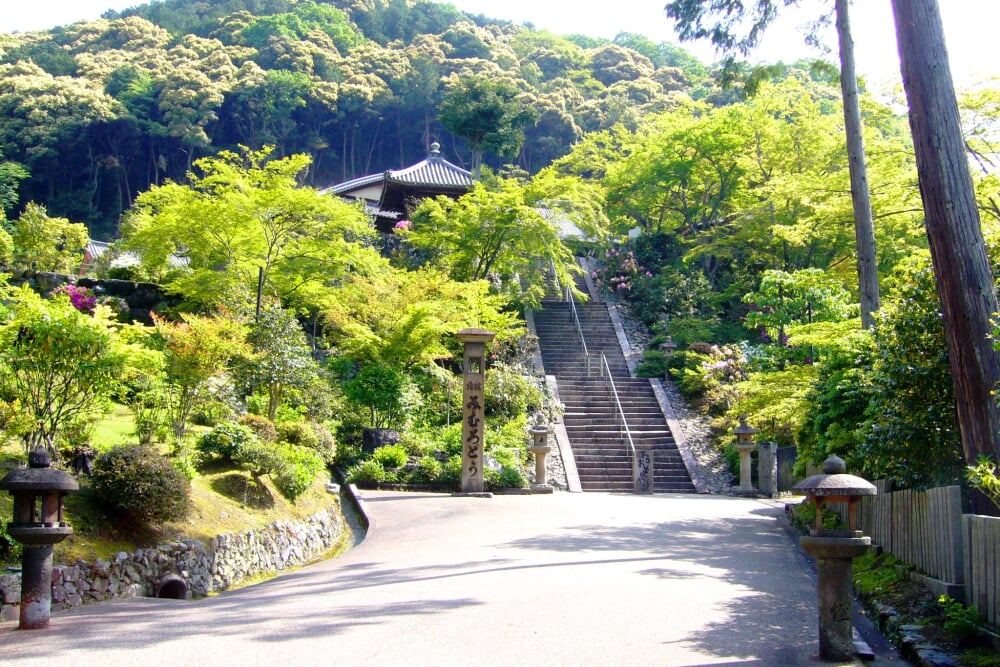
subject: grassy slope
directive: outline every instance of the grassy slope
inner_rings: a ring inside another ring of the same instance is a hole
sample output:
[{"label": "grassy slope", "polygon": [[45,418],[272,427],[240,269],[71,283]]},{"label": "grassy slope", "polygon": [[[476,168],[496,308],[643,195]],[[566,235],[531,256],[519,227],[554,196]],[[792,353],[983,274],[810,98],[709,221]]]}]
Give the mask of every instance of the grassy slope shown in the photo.
[{"label": "grassy slope", "polygon": [[[338,503],[338,499],[325,491],[323,479],[317,479],[312,488],[293,504],[281,496],[266,477],[258,485],[243,471],[220,464],[208,465],[191,483],[191,510],[186,520],[150,528],[137,527],[107,513],[94,502],[89,493],[89,480],[81,479],[81,492],[66,497],[66,519],[75,530],[72,536],[55,547],[56,563],[70,563],[78,559],[111,558],[120,551],[129,551],[183,538],[197,539],[206,543],[217,534],[242,531],[264,526],[275,521],[304,518]],[[91,441],[98,450],[129,442],[132,428],[131,416],[125,408],[117,406],[114,412],[99,424]],[[23,461],[25,456],[20,443],[9,443],[0,447],[0,478]],[[8,522],[12,515],[12,496],[0,492],[0,521]]]}]

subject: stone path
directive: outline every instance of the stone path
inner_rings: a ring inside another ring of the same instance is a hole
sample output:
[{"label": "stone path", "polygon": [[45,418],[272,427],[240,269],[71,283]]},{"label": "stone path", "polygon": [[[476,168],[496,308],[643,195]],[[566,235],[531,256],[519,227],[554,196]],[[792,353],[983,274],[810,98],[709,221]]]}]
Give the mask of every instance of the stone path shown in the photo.
[{"label": "stone path", "polygon": [[488,499],[412,493],[365,492],[365,503],[375,523],[366,540],[342,556],[257,585],[194,602],[142,599],[108,603],[54,615],[48,631],[21,632],[8,623],[0,627],[0,664],[140,665],[302,665],[363,663],[373,665],[804,665],[817,663],[816,592],[810,568],[779,523],[780,502],[717,496],[584,494],[557,493],[546,496],[498,496]]}]

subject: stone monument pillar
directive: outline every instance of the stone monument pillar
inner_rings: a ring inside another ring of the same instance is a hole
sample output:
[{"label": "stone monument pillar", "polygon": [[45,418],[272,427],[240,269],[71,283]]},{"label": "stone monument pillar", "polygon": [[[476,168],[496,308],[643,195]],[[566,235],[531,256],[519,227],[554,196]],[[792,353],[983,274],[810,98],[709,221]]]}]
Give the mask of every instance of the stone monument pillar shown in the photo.
[{"label": "stone monument pillar", "polygon": [[495,338],[494,332],[483,329],[465,329],[457,333],[456,338],[464,345],[463,356],[463,420],[462,439],[463,443],[461,493],[484,493],[484,430],[485,346]]},{"label": "stone monument pillar", "polygon": [[639,494],[654,494],[654,451],[651,444],[642,444],[636,446],[633,462],[633,475],[634,493]]},{"label": "stone monument pillar", "polygon": [[766,497],[775,498],[779,496],[778,479],[777,456],[777,442],[761,442],[758,449],[759,454],[758,461],[758,484],[760,492]]}]

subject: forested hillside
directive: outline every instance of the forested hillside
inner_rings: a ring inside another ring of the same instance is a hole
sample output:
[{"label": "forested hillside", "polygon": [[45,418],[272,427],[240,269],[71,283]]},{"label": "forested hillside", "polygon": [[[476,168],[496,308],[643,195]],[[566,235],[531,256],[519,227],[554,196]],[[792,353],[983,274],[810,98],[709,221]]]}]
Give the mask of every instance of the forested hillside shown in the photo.
[{"label": "forested hillside", "polygon": [[47,206],[50,214],[86,223],[96,239],[115,235],[119,214],[129,208],[138,194],[168,179],[183,180],[194,159],[245,146],[253,150],[272,144],[277,158],[305,152],[313,159],[308,184],[323,186],[363,174],[405,166],[425,157],[429,143],[439,141],[449,159],[471,167],[473,148],[438,121],[439,105],[460,81],[487,79],[531,112],[522,140],[486,148],[485,163],[494,168],[510,163],[532,174],[567,152],[584,134],[620,125],[633,130],[645,114],[673,106],[678,93],[719,103],[732,97],[714,86],[704,65],[681,49],[627,33],[610,42],[578,36],[564,37],[461,12],[450,5],[408,0],[226,0],[209,3],[192,0],[166,0],[49,31],[0,36],[0,159],[20,164],[31,174],[20,186],[20,206],[31,200]]}]

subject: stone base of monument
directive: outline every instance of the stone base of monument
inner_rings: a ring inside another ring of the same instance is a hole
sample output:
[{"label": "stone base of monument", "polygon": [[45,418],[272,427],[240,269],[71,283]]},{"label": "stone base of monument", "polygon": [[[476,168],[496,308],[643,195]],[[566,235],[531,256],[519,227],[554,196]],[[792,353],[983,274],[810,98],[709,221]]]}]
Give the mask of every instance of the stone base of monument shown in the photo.
[{"label": "stone base of monument", "polygon": [[491,492],[487,492],[456,492],[451,495],[454,497],[465,497],[488,498],[492,498],[494,494]]}]

